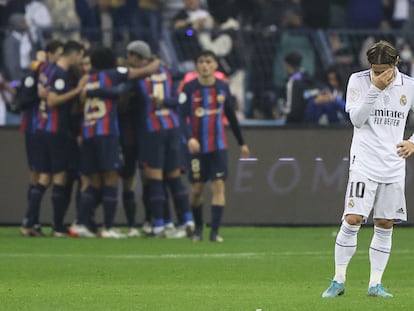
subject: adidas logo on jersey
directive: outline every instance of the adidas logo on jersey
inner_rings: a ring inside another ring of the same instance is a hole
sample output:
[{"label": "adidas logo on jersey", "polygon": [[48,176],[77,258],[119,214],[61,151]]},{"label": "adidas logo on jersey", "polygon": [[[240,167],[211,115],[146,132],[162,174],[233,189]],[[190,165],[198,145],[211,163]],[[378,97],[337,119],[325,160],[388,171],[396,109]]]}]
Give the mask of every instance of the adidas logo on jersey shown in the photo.
[{"label": "adidas logo on jersey", "polygon": [[403,208],[400,208],[395,212],[401,214],[405,214],[405,212]]}]

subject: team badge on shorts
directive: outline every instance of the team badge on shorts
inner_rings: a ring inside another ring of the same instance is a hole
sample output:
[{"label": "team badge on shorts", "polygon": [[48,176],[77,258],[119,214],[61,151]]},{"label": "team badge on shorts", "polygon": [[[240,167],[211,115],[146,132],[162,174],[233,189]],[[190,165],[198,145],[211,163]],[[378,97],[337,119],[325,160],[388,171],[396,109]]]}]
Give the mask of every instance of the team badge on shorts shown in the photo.
[{"label": "team badge on shorts", "polygon": [[353,200],[354,199],[350,199],[348,203],[348,207],[351,208],[355,206],[355,204]]},{"label": "team badge on shorts", "polygon": [[404,106],[407,104],[407,99],[406,95],[402,95],[400,99],[400,103],[403,107]]}]

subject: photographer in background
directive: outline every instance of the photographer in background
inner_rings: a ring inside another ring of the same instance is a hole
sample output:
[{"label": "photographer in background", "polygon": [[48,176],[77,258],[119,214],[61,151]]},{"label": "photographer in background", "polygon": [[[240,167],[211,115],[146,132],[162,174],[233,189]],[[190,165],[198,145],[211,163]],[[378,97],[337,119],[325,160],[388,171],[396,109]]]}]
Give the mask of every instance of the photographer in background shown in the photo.
[{"label": "photographer in background", "polygon": [[12,106],[15,93],[16,92],[12,84],[6,80],[5,79],[1,73],[0,74],[0,126],[6,125],[7,121],[7,110],[11,109]]}]

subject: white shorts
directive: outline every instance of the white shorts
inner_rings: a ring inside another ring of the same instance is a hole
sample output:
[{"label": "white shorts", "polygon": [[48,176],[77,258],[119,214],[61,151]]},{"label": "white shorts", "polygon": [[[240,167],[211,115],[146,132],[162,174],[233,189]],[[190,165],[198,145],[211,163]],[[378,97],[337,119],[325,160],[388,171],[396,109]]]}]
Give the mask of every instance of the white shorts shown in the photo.
[{"label": "white shorts", "polygon": [[356,172],[350,171],[347,189],[345,196],[344,216],[351,214],[362,215],[365,223],[373,209],[373,219],[384,219],[393,220],[397,222],[407,221],[407,217],[405,193],[405,182],[404,178],[400,181],[388,184],[375,182],[369,179],[363,175]]}]

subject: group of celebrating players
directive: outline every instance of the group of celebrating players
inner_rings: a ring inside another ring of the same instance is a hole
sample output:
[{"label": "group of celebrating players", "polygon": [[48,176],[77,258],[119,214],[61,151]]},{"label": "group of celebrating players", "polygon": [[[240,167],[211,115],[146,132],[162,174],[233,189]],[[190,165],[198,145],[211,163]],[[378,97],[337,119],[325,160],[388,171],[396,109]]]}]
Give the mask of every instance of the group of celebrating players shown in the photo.
[{"label": "group of celebrating players", "polygon": [[[215,54],[210,51],[202,51],[195,60],[196,73],[176,94],[170,74],[159,59],[153,56],[147,43],[140,41],[130,42],[126,48],[127,58],[120,61],[111,49],[97,47],[89,54],[80,42],[70,41],[63,43],[53,40],[46,46],[44,59],[34,62],[32,72],[23,79],[18,101],[25,111],[21,129],[25,135],[28,162],[31,171],[27,210],[20,231],[23,236],[43,236],[39,219],[42,196],[51,184],[53,213],[52,235],[56,237],[93,237],[116,238],[140,236],[136,223],[135,175],[138,167],[141,171],[143,190],[142,200],[145,208],[145,219],[142,229],[147,236],[172,238],[191,237],[193,241],[201,241],[204,223],[203,219],[202,196],[204,183],[210,182],[212,192],[210,241],[217,242],[223,241],[219,231],[225,200],[225,181],[227,174],[227,143],[224,123],[228,122],[241,148],[241,157],[249,157],[249,149],[244,142],[234,110],[232,99],[227,82],[216,77],[218,65]],[[125,235],[113,226],[118,200],[118,178],[122,176],[122,201],[129,230]],[[78,199],[76,203],[76,220],[68,229],[65,225],[65,215],[70,203],[73,183],[78,180]],[[94,217],[97,206],[103,206],[103,228],[97,228]],[[173,223],[168,204],[170,192],[178,223]],[[184,171],[188,172],[191,189],[190,195],[181,176]]]}]

